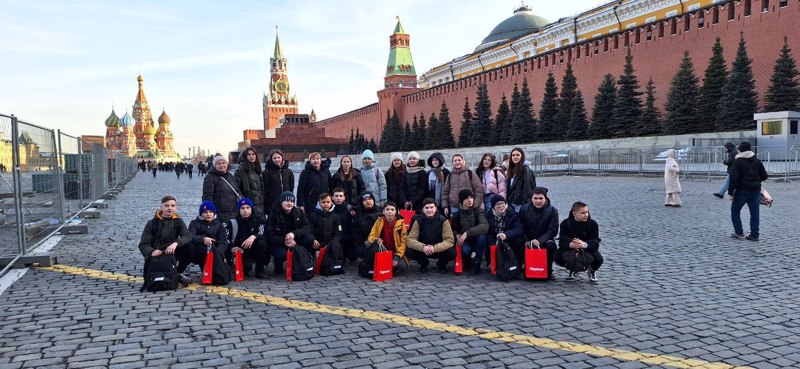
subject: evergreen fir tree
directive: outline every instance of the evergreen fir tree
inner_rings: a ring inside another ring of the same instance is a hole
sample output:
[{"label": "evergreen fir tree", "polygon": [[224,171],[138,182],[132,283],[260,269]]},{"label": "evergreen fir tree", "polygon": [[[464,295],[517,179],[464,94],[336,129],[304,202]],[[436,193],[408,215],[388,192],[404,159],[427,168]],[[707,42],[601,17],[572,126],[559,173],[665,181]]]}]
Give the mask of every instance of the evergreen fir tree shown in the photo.
[{"label": "evergreen fir tree", "polygon": [[799,73],[791,50],[788,46],[788,40],[784,36],[784,44],[779,57],[776,61],[770,82],[771,82],[766,94],[765,103],[765,111],[796,111],[800,110],[800,85],[797,79]]},{"label": "evergreen fir tree", "polygon": [[510,108],[510,132],[508,140],[508,144],[517,144],[523,142],[523,133],[521,129],[515,125],[520,123],[518,120],[515,120],[515,116],[519,114],[521,95],[517,84],[515,83],[513,87]]},{"label": "evergreen fir tree", "polygon": [[350,154],[354,154],[355,152],[355,139],[354,130],[355,129],[351,128],[348,143],[348,153]]},{"label": "evergreen fir tree", "polygon": [[752,115],[757,111],[758,104],[757,100],[758,98],[755,89],[755,82],[751,66],[752,61],[747,54],[745,41],[742,33],[739,43],[736,56],[732,64],[731,72],[723,91],[716,122],[717,129],[721,131],[755,129],[755,122]]},{"label": "evergreen fir tree", "polygon": [[474,115],[469,127],[470,129],[468,134],[470,138],[469,140],[472,146],[486,146],[490,144],[491,140],[491,136],[487,134],[493,126],[493,122],[491,116],[491,104],[488,93],[488,87],[484,84],[478,87],[476,100],[474,110]]},{"label": "evergreen fir tree", "polygon": [[368,143],[367,145],[367,149],[372,150],[370,151],[377,152],[378,150],[378,145],[375,141],[374,138],[371,138]]},{"label": "evergreen fir tree", "polygon": [[535,117],[534,106],[531,96],[529,86],[526,78],[523,80],[522,87],[520,91],[520,100],[518,110],[521,113],[520,120],[522,131],[519,133],[523,143],[528,143],[535,142],[538,137],[537,127],[538,125]]},{"label": "evergreen fir tree", "polygon": [[511,144],[511,114],[510,107],[505,95],[503,95],[495,118],[495,124],[491,139],[492,145],[504,145]]},{"label": "evergreen fir tree", "polygon": [[636,135],[643,136],[655,135],[661,133],[661,128],[660,113],[655,104],[655,86],[653,80],[649,78],[646,88],[646,98],[645,105],[641,119],[641,123],[639,131]]},{"label": "evergreen fir tree", "polygon": [[387,109],[387,113],[383,131],[382,131],[380,139],[380,148],[382,152],[390,152],[386,145],[391,145],[390,141],[391,129],[391,114]]},{"label": "evergreen fir tree", "polygon": [[443,100],[438,119],[439,134],[439,136],[441,139],[441,143],[440,148],[446,149],[449,148],[455,148],[456,146],[455,140],[453,134],[452,124],[449,115],[449,111],[447,105]]},{"label": "evergreen fir tree", "polygon": [[[553,128],[553,135],[555,140],[575,139],[579,136],[585,135],[585,108],[582,106],[583,102],[581,97],[581,106],[578,106],[577,96],[579,92],[576,78],[572,68],[571,63],[568,63],[562,81],[561,90],[559,95],[556,119],[557,124]],[[572,122],[573,112],[576,109],[583,111],[584,123]],[[584,132],[573,132],[573,125],[577,128],[584,125]]]},{"label": "evergreen fir tree", "polygon": [[697,107],[698,85],[698,78],[695,76],[693,64],[688,52],[689,51],[685,51],[682,61],[677,72],[672,80],[665,108],[667,115],[664,124],[664,132],[670,134],[682,134],[699,132],[697,123],[698,117]]},{"label": "evergreen fir tree", "polygon": [[472,118],[472,114],[468,99],[465,96],[465,101],[464,108],[462,114],[462,122],[459,135],[458,144],[459,147],[469,147],[473,146],[472,143],[470,133],[472,130],[471,126]]},{"label": "evergreen fir tree", "polygon": [[400,149],[400,151],[410,151],[415,150],[411,147],[413,146],[412,139],[412,132],[410,123],[406,121],[403,131],[402,142]]},{"label": "evergreen fir tree", "polygon": [[360,132],[359,128],[356,128],[354,143],[354,149],[353,153],[356,154],[360,154],[365,148],[365,144],[363,141],[363,136]]},{"label": "evergreen fir tree", "polygon": [[411,128],[411,141],[408,150],[422,150],[424,143],[424,134],[421,130],[416,113],[413,117],[413,122]]},{"label": "evergreen fir tree", "polygon": [[610,74],[606,74],[598,89],[597,93],[594,98],[594,105],[592,113],[592,123],[590,127],[590,136],[595,139],[604,138],[608,138],[611,136],[609,130],[613,123],[617,91],[615,78]]},{"label": "evergreen fir tree", "polygon": [[640,86],[639,82],[632,64],[633,56],[627,55],[623,74],[619,77],[618,81],[617,100],[615,105],[614,119],[609,130],[611,137],[629,137],[637,126],[639,120],[642,113],[642,106]]},{"label": "evergreen fir tree", "polygon": [[442,141],[439,137],[440,131],[439,125],[440,126],[438,119],[434,113],[432,112],[428,121],[428,125],[427,134],[425,142],[425,149],[428,150],[440,148],[440,146]]},{"label": "evergreen fir tree", "polygon": [[705,70],[703,80],[703,85],[700,89],[697,106],[698,110],[698,124],[701,128],[703,132],[709,132],[714,130],[723,89],[728,77],[728,72],[723,53],[723,48],[719,37],[718,36],[712,49],[712,56]]},{"label": "evergreen fir tree", "polygon": [[384,130],[384,133],[381,138],[380,148],[382,152],[387,152],[402,151],[402,143],[404,135],[404,130],[396,111],[389,117],[387,113],[387,123]]},{"label": "evergreen fir tree", "polygon": [[545,85],[544,94],[540,111],[540,117],[538,127],[538,139],[542,141],[550,141],[554,140],[554,129],[558,123],[556,119],[558,111],[558,88],[554,76],[551,71],[548,75]]},{"label": "evergreen fir tree", "polygon": [[426,119],[424,113],[420,113],[419,120],[420,129],[419,142],[418,144],[420,149],[424,150],[425,149],[429,149],[427,145],[431,131],[430,127],[427,124]]},{"label": "evergreen fir tree", "polygon": [[571,108],[569,123],[567,134],[567,139],[574,140],[580,140],[588,138],[588,124],[584,101],[582,93],[580,90],[576,90],[573,107]]}]

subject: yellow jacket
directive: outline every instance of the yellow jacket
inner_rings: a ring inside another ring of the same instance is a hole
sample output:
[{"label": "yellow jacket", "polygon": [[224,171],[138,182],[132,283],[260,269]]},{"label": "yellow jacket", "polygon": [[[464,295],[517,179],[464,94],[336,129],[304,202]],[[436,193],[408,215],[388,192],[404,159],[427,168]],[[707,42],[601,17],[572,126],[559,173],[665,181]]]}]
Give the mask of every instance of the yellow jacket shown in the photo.
[{"label": "yellow jacket", "polygon": [[[395,247],[394,254],[400,257],[405,257],[406,245],[406,230],[404,222],[402,218],[396,217],[394,223],[394,229],[393,231]],[[385,222],[385,217],[382,216],[377,219],[372,228],[367,240],[369,243],[373,243],[380,238]]]}]

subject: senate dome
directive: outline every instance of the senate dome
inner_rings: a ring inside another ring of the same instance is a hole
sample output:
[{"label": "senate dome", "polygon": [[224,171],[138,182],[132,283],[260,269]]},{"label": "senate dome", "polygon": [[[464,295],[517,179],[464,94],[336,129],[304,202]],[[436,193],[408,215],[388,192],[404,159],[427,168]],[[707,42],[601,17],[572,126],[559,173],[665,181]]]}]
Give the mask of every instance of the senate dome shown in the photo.
[{"label": "senate dome", "polygon": [[532,12],[531,8],[523,4],[519,8],[514,11],[514,15],[506,19],[497,25],[474,51],[480,51],[509,41],[522,36],[535,32],[551,23],[543,17],[536,15]]}]

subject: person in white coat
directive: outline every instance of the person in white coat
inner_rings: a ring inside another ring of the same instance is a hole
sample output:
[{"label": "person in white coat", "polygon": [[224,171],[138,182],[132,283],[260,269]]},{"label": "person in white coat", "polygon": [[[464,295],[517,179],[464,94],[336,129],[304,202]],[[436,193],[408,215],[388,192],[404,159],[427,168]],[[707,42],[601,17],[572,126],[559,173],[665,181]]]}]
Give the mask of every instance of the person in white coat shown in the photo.
[{"label": "person in white coat", "polygon": [[677,162],[677,152],[673,149],[669,149],[667,152],[667,158],[665,163],[664,180],[665,180],[666,194],[665,206],[672,207],[681,207],[682,203],[680,195],[681,193],[681,186],[679,180],[680,169]]}]

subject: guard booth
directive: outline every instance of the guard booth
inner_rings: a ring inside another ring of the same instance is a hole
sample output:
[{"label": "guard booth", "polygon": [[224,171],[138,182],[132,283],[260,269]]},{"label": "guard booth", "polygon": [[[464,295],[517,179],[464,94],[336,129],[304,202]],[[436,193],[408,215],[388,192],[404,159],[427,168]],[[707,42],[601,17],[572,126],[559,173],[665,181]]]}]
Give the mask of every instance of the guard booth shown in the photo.
[{"label": "guard booth", "polygon": [[779,160],[787,160],[791,146],[800,145],[800,134],[798,134],[798,122],[800,122],[800,112],[792,111],[782,111],[780,112],[774,112],[758,113],[754,114],[754,118],[757,122],[757,140],[759,148],[772,148],[776,149],[771,152],[771,158]]}]

